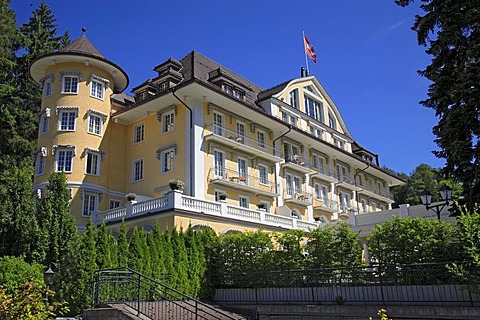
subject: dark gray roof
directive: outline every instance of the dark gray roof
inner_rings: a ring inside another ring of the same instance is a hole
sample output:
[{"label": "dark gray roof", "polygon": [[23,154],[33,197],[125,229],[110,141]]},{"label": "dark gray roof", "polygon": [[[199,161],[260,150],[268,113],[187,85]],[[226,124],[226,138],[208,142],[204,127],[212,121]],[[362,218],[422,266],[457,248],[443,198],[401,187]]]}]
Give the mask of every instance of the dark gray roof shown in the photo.
[{"label": "dark gray roof", "polygon": [[273,95],[280,92],[286,87],[288,83],[292,81],[294,79],[290,79],[290,80],[284,82],[271,88],[267,89],[263,91],[258,94],[258,101],[261,101],[269,98]]},{"label": "dark gray roof", "polygon": [[209,81],[209,73],[220,68],[222,74],[228,78],[233,79],[244,87],[249,89],[246,95],[246,103],[253,106],[257,107],[255,103],[259,92],[263,91],[263,88],[239,75],[225,67],[194,50],[179,61],[183,64],[183,68],[180,71],[184,78],[182,82],[186,82],[194,78],[212,86],[212,88],[218,89],[218,87]]},{"label": "dark gray roof", "polygon": [[117,94],[113,94],[110,96],[111,100],[114,100],[122,104],[127,105],[135,103],[135,98],[132,96],[125,93],[119,93]]},{"label": "dark gray roof", "polygon": [[63,48],[59,50],[59,52],[72,53],[76,53],[85,54],[105,59],[105,58],[93,44],[87,39],[85,35],[82,35],[81,37],[75,40]]}]

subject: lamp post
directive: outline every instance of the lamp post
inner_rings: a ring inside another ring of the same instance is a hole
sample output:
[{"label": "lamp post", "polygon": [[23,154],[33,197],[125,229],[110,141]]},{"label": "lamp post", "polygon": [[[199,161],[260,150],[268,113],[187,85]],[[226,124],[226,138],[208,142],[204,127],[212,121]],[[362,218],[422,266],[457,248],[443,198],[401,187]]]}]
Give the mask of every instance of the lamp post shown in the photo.
[{"label": "lamp post", "polygon": [[54,271],[52,270],[50,266],[49,265],[48,271],[47,269],[44,273],[44,279],[46,286],[47,291],[45,301],[45,305],[48,306],[48,293],[49,287],[53,282]]},{"label": "lamp post", "polygon": [[452,190],[449,186],[445,185],[442,185],[439,190],[440,195],[442,200],[442,202],[434,205],[431,205],[432,201],[432,195],[429,191],[425,190],[421,193],[420,192],[420,197],[422,204],[426,206],[427,211],[430,209],[436,213],[437,215],[438,220],[440,220],[440,214],[444,207],[448,205],[450,200],[451,200]]}]

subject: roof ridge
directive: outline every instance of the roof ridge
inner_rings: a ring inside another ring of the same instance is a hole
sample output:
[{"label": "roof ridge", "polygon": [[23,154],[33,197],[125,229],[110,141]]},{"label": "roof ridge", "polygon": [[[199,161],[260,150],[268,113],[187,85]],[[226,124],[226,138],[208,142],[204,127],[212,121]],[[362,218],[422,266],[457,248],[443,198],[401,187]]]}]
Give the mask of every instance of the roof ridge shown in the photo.
[{"label": "roof ridge", "polygon": [[63,48],[58,51],[61,52],[71,52],[82,53],[91,55],[99,57],[106,59],[105,58],[101,53],[83,33],[82,36],[81,36],[67,45]]}]

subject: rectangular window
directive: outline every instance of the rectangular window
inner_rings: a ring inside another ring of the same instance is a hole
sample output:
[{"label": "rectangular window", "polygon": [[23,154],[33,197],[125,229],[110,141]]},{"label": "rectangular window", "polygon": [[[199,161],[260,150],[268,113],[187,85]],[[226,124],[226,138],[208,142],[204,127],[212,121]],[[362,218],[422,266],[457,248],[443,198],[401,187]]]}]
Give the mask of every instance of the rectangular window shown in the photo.
[{"label": "rectangular window", "polygon": [[289,118],[288,114],[285,112],[281,112],[281,116],[283,121],[286,122],[288,122],[288,118]]},{"label": "rectangular window", "polygon": [[72,172],[73,164],[73,157],[74,153],[73,150],[57,150],[56,155],[56,172],[65,172],[69,173]]},{"label": "rectangular window", "polygon": [[300,177],[287,174],[285,178],[286,180],[286,191],[287,195],[293,197],[296,193],[298,194],[302,194],[302,180]]},{"label": "rectangular window", "polygon": [[238,200],[239,202],[239,206],[244,208],[248,208],[249,206],[249,202],[247,197],[245,197],[239,196]]},{"label": "rectangular window", "polygon": [[376,203],[371,201],[370,204],[372,212],[376,212],[377,210],[377,205]]},{"label": "rectangular window", "polygon": [[350,196],[348,193],[344,192],[339,192],[340,208],[343,212],[347,212],[351,209],[350,202]]},{"label": "rectangular window", "polygon": [[267,167],[263,166],[264,165],[259,165],[259,179],[261,184],[269,184],[268,181]]},{"label": "rectangular window", "polygon": [[169,132],[174,130],[174,119],[175,115],[173,111],[162,115],[163,121],[162,128],[162,132],[165,133]]},{"label": "rectangular window", "polygon": [[290,103],[290,104],[293,108],[298,109],[298,89],[294,89],[289,93]]},{"label": "rectangular window", "polygon": [[74,131],[75,129],[75,122],[77,114],[77,112],[75,111],[61,111],[59,115],[59,130],[62,131]]},{"label": "rectangular window", "polygon": [[239,182],[243,184],[247,184],[248,174],[247,162],[245,159],[239,158],[238,158],[237,162],[238,166],[238,170]]},{"label": "rectangular window", "polygon": [[134,143],[138,143],[144,141],[144,125],[143,123],[134,127]]},{"label": "rectangular window", "polygon": [[236,132],[237,138],[236,136],[236,141],[241,143],[245,143],[246,134],[245,125],[244,123],[237,122],[236,125]]},{"label": "rectangular window", "polygon": [[78,93],[78,80],[79,80],[78,76],[64,76],[63,78],[62,93]]},{"label": "rectangular window", "polygon": [[323,103],[315,100],[305,95],[305,108],[306,108],[305,112],[311,117],[317,120],[317,121],[324,122],[323,111]]},{"label": "rectangular window", "polygon": [[326,186],[321,184],[315,183],[314,187],[315,191],[315,195],[316,199],[321,200],[326,202],[326,201],[328,198],[327,188]]},{"label": "rectangular window", "polygon": [[99,116],[91,114],[89,116],[88,133],[92,133],[97,135],[101,135],[102,133],[102,120]]},{"label": "rectangular window", "polygon": [[92,212],[97,210],[97,201],[98,197],[96,194],[88,193],[84,193],[83,198],[83,202],[82,215],[85,216],[91,216]]},{"label": "rectangular window", "polygon": [[213,116],[214,134],[216,134],[222,136],[223,136],[223,115],[216,113],[214,113]]},{"label": "rectangular window", "polygon": [[52,93],[52,81],[50,80],[44,82],[43,92],[43,96],[44,98],[50,96]]},{"label": "rectangular window", "polygon": [[35,173],[36,175],[40,175],[44,173],[45,169],[45,158],[41,152],[37,154],[35,165]]},{"label": "rectangular window", "polygon": [[257,142],[258,146],[262,148],[266,148],[266,144],[265,133],[261,131],[257,131]]},{"label": "rectangular window", "polygon": [[164,173],[170,172],[174,170],[175,156],[175,154],[174,149],[168,149],[170,150],[166,150],[161,153],[161,160],[162,164],[161,165],[161,172]]},{"label": "rectangular window", "polygon": [[86,156],[87,160],[86,165],[86,174],[97,175],[97,177],[100,173],[100,163],[101,157],[99,154],[92,152],[89,151]]},{"label": "rectangular window", "polygon": [[104,98],[104,84],[98,81],[92,80],[91,83],[91,90],[90,95],[93,97],[103,100]]},{"label": "rectangular window", "polygon": [[138,181],[143,180],[143,174],[144,168],[143,159],[138,159],[140,160],[136,160],[133,162],[132,171],[132,181]]},{"label": "rectangular window", "polygon": [[43,134],[48,132],[49,128],[49,120],[51,119],[44,114],[40,119],[40,134]]},{"label": "rectangular window", "polygon": [[330,127],[335,130],[337,129],[337,125],[336,120],[332,113],[330,112],[328,113],[329,119],[329,127]]},{"label": "rectangular window", "polygon": [[361,199],[362,214],[363,213],[368,213],[367,201],[365,199]]},{"label": "rectangular window", "polygon": [[122,206],[122,202],[119,200],[110,200],[109,203],[109,209],[121,208],[120,207]]},{"label": "rectangular window", "polygon": [[216,150],[214,152],[214,165],[215,177],[218,178],[225,178],[225,166],[224,153],[220,151]]},{"label": "rectangular window", "polygon": [[158,87],[158,91],[159,93],[162,92],[166,91],[168,88],[168,84],[167,82],[164,82],[160,83]]}]

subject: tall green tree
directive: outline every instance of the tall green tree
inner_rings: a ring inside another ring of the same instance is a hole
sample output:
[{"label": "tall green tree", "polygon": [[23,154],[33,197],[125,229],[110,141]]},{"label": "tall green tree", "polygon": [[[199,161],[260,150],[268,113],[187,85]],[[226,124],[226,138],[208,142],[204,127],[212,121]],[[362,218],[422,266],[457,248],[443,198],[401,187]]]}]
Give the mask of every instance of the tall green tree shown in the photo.
[{"label": "tall green tree", "polygon": [[[431,81],[428,92],[428,98],[420,102],[426,107],[434,109],[439,121],[433,128],[433,132],[436,136],[435,140],[440,150],[433,152],[437,157],[446,159],[446,164],[442,171],[448,176],[463,183],[463,199],[469,210],[473,210],[474,204],[480,202],[480,95],[480,0],[422,0],[420,8],[424,11],[424,15],[417,15],[412,29],[416,31],[418,44],[427,47],[426,53],[432,56],[431,64],[418,73]],[[395,3],[404,7],[410,5],[414,0],[396,0]]]},{"label": "tall green tree", "polygon": [[118,256],[117,255],[118,266],[121,267],[128,267],[129,257],[129,246],[127,238],[127,233],[125,223],[123,219],[120,229],[120,232],[118,240],[118,248],[117,252]]},{"label": "tall green tree", "polygon": [[6,169],[0,177],[0,240],[0,256],[16,256],[23,257],[28,262],[39,262],[43,263],[46,247],[37,219],[35,212],[35,203],[31,194],[32,186],[31,178],[33,174],[33,170],[29,161],[23,161],[20,167],[13,167]]},{"label": "tall green tree", "polygon": [[47,246],[45,264],[51,266],[54,270],[60,267],[64,258],[70,249],[70,244],[77,231],[76,226],[70,211],[70,190],[67,188],[66,177],[64,173],[52,173],[50,176],[46,197],[43,198],[38,213],[38,218],[40,227],[46,238],[46,242]]}]

